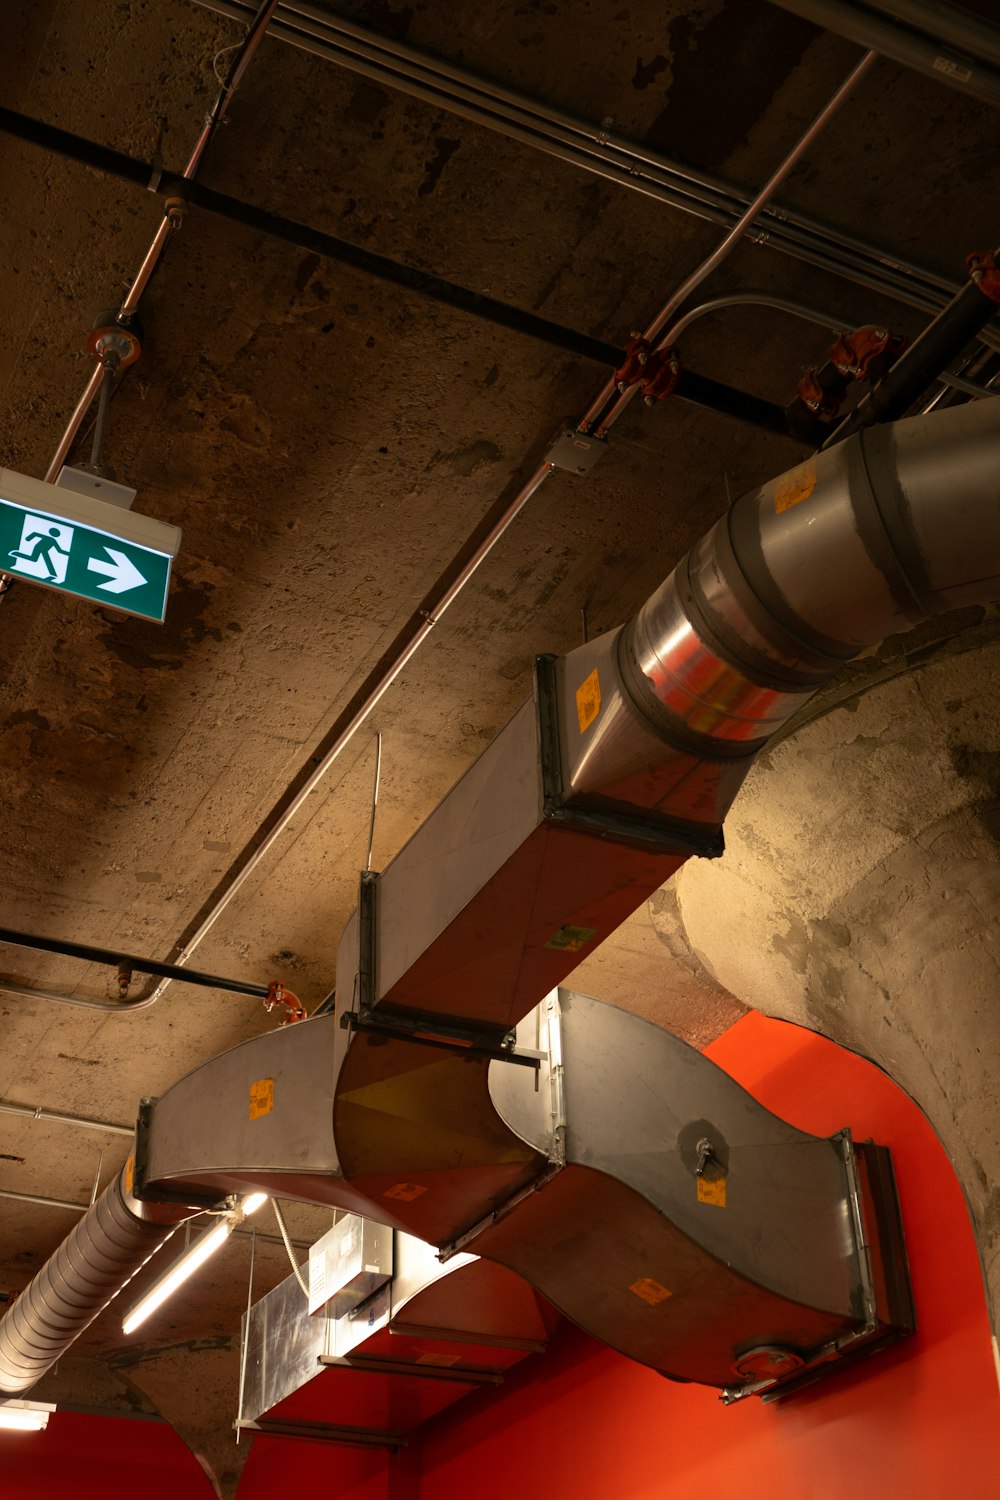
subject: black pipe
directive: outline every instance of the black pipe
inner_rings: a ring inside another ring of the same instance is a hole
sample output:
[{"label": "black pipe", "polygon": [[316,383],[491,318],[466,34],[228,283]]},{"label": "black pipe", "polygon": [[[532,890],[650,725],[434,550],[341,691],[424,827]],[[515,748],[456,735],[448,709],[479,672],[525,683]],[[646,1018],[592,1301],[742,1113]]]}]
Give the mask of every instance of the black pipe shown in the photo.
[{"label": "black pipe", "polygon": [[157,181],[151,164],[9,109],[0,108],[0,131],[161,195],[183,201],[253,230],[325,256],[386,281],[600,363],[616,367],[624,359],[624,353],[612,345],[411,266],[405,265],[312,227],[288,219],[175,174],[163,172]]},{"label": "black pipe", "polygon": [[899,419],[950,363],[985,326],[998,311],[998,304],[971,280],[923,331],[886,374],[823,443],[823,449],[828,448],[867,426]]},{"label": "black pipe", "polygon": [[[158,179],[152,166],[136,158],[0,106],[0,131],[168,198],[180,199],[215,215],[318,254],[433,300],[613,369],[624,363],[625,352],[613,345],[387,257],[174,174],[162,173]],[[682,399],[788,437],[783,408],[710,379],[685,372],[676,392]]]},{"label": "black pipe", "polygon": [[736,419],[797,442],[806,442],[790,431],[785,407],[688,370],[682,370],[674,394],[677,398]]},{"label": "black pipe", "polygon": [[268,999],[269,987],[221,977],[194,970],[112,950],[0,928],[0,943],[8,944],[116,967],[126,965],[130,968],[159,977],[203,987],[219,989],[261,999]]}]

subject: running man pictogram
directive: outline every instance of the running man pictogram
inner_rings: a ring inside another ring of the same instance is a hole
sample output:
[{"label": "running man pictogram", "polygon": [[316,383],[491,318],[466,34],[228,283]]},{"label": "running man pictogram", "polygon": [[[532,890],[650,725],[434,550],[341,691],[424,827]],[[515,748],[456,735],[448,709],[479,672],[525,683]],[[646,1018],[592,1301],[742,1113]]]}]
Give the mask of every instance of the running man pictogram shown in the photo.
[{"label": "running man pictogram", "polygon": [[12,570],[49,583],[60,584],[65,581],[74,531],[73,527],[53,523],[50,518],[27,515],[24,520],[19,548],[8,553],[13,560]]}]

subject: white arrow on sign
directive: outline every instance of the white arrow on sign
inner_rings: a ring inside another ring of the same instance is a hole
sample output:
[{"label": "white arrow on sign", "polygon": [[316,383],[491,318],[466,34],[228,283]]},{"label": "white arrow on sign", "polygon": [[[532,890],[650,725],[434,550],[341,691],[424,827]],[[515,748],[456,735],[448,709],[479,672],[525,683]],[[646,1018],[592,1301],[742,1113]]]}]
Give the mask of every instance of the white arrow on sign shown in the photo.
[{"label": "white arrow on sign", "polygon": [[120,594],[146,583],[146,578],[125,554],[109,546],[105,546],[104,550],[112,560],[108,561],[98,558],[88,559],[88,570],[109,575],[109,581],[98,585],[99,588],[114,594]]}]

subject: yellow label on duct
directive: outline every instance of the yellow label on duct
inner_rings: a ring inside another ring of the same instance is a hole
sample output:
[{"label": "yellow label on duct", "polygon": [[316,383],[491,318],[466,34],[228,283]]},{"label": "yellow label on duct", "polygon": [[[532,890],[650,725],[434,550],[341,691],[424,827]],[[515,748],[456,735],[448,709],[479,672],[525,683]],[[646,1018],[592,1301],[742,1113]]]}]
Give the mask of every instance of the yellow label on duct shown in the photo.
[{"label": "yellow label on duct", "polygon": [[774,504],[776,513],[782,513],[809,498],[815,489],[817,475],[814,461],[808,461],[792,470],[777,481],[774,492]]},{"label": "yellow label on duct", "polygon": [[707,1176],[703,1175],[696,1178],[698,1202],[722,1207],[726,1207],[726,1178],[724,1174],[711,1181]]},{"label": "yellow label on duct", "polygon": [[272,1111],[274,1103],[274,1079],[269,1077],[251,1082],[249,1093],[249,1117],[251,1121],[265,1116]]},{"label": "yellow label on duct", "polygon": [[130,1155],[125,1165],[124,1174],[125,1188],[127,1193],[131,1194],[133,1192],[134,1178],[134,1155]]},{"label": "yellow label on duct", "polygon": [[639,1279],[629,1287],[630,1291],[641,1300],[651,1306],[659,1305],[673,1294],[653,1278],[647,1277]]},{"label": "yellow label on duct", "polygon": [[428,1189],[422,1185],[403,1182],[396,1184],[385,1190],[383,1196],[406,1202],[412,1201],[425,1193]]},{"label": "yellow label on duct", "polygon": [[598,671],[596,667],[594,669],[576,691],[576,703],[581,735],[599,715],[601,707],[601,695]]},{"label": "yellow label on duct", "polygon": [[565,951],[574,953],[581,951],[596,934],[597,930],[573,925],[563,925],[545,944],[546,948]]}]

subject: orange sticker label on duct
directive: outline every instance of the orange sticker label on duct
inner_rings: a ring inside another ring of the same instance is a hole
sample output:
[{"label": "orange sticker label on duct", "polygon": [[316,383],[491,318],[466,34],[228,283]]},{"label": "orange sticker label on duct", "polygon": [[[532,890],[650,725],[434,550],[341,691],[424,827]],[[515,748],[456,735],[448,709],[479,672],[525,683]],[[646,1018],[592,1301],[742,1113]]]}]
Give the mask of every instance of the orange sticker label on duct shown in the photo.
[{"label": "orange sticker label on duct", "polygon": [[646,1277],[638,1280],[629,1287],[630,1291],[641,1300],[651,1306],[659,1305],[673,1294],[653,1278]]},{"label": "orange sticker label on duct", "polygon": [[545,944],[546,948],[571,952],[579,952],[596,934],[596,930],[572,925],[563,925]]},{"label": "orange sticker label on duct", "polygon": [[249,1094],[249,1117],[251,1121],[258,1119],[272,1112],[274,1101],[274,1078],[263,1078],[250,1083]]},{"label": "orange sticker label on duct", "polygon": [[576,702],[580,732],[583,733],[598,716],[601,708],[601,695],[598,671],[596,667],[575,692]]},{"label": "orange sticker label on duct", "polygon": [[698,1202],[722,1207],[726,1207],[726,1176],[721,1174],[712,1181],[705,1174],[696,1178]]},{"label": "orange sticker label on duct", "polygon": [[134,1179],[134,1155],[130,1155],[126,1163],[124,1171],[125,1189],[130,1195],[133,1191]]},{"label": "orange sticker label on duct", "polygon": [[424,1194],[427,1190],[426,1186],[404,1182],[395,1184],[384,1192],[383,1196],[406,1202],[412,1201]]},{"label": "orange sticker label on duct", "polygon": [[777,481],[774,492],[774,504],[776,513],[781,513],[808,499],[814,491],[817,478],[815,464],[810,461],[793,469]]}]

